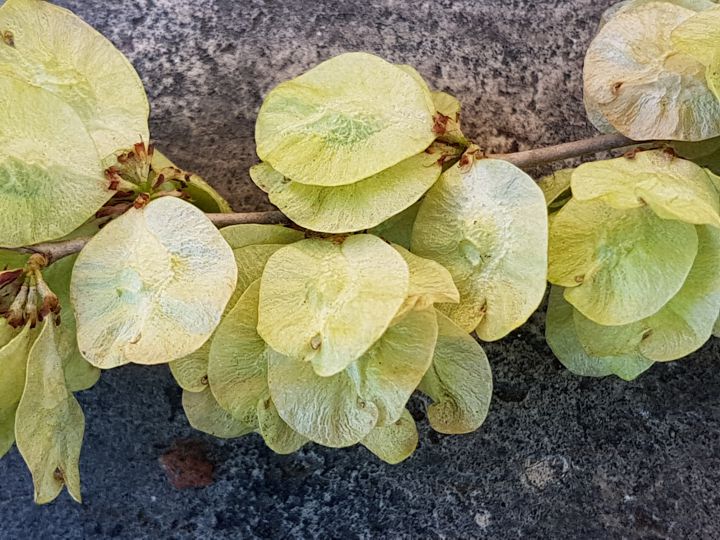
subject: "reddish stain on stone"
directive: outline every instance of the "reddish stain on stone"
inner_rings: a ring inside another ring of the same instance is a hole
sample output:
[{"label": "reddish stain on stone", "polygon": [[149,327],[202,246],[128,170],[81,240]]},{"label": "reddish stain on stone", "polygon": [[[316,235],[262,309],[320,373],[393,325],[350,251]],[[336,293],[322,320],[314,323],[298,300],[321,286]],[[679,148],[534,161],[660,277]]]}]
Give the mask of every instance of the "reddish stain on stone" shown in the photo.
[{"label": "reddish stain on stone", "polygon": [[208,458],[206,450],[202,443],[192,440],[180,440],[175,442],[171,449],[159,458],[160,463],[167,476],[170,483],[177,489],[198,488],[207,487],[213,483],[214,465]]}]

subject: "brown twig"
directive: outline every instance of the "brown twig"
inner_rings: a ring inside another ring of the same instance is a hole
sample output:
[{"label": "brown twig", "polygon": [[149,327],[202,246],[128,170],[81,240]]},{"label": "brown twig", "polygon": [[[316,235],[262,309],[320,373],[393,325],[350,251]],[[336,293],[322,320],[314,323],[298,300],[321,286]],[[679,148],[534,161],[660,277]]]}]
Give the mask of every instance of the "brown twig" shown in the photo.
[{"label": "brown twig", "polygon": [[540,165],[569,159],[630,146],[648,144],[634,141],[620,134],[605,134],[586,139],[530,150],[507,154],[492,154],[486,157],[505,160],[521,168],[530,168]]},{"label": "brown twig", "polygon": [[[630,146],[651,144],[656,145],[660,143],[642,143],[631,140],[619,134],[608,134],[582,140],[536,149],[506,154],[491,154],[485,157],[505,160],[521,168],[530,168],[542,164],[565,160],[586,155]],[[234,213],[221,213],[207,214],[210,220],[219,228],[238,224],[291,224],[289,218],[279,211],[270,211],[266,212]],[[48,242],[20,248],[1,248],[29,254],[38,253],[44,255],[51,263],[80,251],[90,238],[77,238],[58,242]]]},{"label": "brown twig", "polygon": [[269,211],[265,212],[235,213],[221,213],[207,214],[208,218],[219,228],[232,225],[245,224],[288,224],[292,223],[289,218],[279,211]]},{"label": "brown twig", "polygon": [[35,244],[31,246],[14,248],[0,248],[3,249],[29,254],[42,254],[47,260],[47,265],[51,264],[65,257],[69,256],[82,250],[91,237],[82,237],[68,240]]},{"label": "brown twig", "polygon": [[[47,259],[48,265],[61,259],[81,251],[92,237],[82,237],[56,242],[46,242],[24,247],[10,248],[0,248],[27,254],[43,254]],[[210,213],[205,215],[219,228],[239,224],[291,224],[289,218],[279,211],[269,211],[267,212],[232,213]]]}]

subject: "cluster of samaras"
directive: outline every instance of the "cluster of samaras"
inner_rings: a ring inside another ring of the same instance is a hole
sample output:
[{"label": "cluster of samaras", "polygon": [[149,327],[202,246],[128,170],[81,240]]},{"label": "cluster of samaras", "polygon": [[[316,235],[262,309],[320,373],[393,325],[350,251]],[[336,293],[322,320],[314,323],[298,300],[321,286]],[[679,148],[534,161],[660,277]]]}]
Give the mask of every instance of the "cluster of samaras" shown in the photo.
[{"label": "cluster of samaras", "polygon": [[501,339],[527,321],[551,287],[546,324],[548,344],[568,369],[582,375],[636,377],[655,362],[679,359],[709,340],[720,311],[720,52],[720,7],[708,0],[628,0],[608,10],[585,61],[585,99],[590,119],[602,131],[645,142],[625,156],[558,171],[538,183],[508,160],[490,158],[462,133],[459,101],[448,93],[433,91],[415,69],[363,53],[342,54],[271,90],[259,111],[256,128],[258,162],[249,173],[292,225],[237,224],[218,230],[208,214],[234,215],[226,201],[198,176],[180,171],[148,142],[148,101],[137,74],[119,51],[71,13],[39,0],[6,0],[0,12],[0,158],[0,198],[0,376],[0,456],[15,443],[32,472],[37,502],[52,501],[64,487],[80,501],[79,460],[85,419],[73,393],[93,386],[103,370],[131,363],[168,364],[184,392],[183,405],[192,426],[223,438],[257,432],[275,452],[290,453],[311,442],[337,448],[359,444],[390,464],[408,458],[418,445],[418,430],[406,406],[416,390],[425,396],[430,427],[445,434],[476,431],[487,417],[492,391],[491,369],[480,342]]}]

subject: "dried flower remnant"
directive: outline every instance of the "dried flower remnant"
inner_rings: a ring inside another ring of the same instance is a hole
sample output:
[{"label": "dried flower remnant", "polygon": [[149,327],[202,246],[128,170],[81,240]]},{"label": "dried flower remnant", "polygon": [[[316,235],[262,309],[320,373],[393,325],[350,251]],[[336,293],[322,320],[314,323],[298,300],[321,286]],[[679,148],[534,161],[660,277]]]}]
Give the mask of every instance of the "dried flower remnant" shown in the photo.
[{"label": "dried flower remnant", "polygon": [[52,314],[56,324],[60,323],[60,306],[58,298],[45,281],[42,274],[42,269],[46,267],[48,263],[47,259],[39,254],[33,254],[28,260],[24,268],[0,272],[0,316],[5,317],[12,328],[19,328],[28,324],[33,328],[47,317]]},{"label": "dried flower remnant", "polygon": [[140,141],[131,149],[118,153],[115,164],[104,170],[108,189],[115,192],[111,200],[96,213],[96,217],[117,217],[133,207],[137,209],[142,208],[154,199],[171,196],[187,201],[206,212],[231,212],[230,206],[219,194],[200,177],[177,167],[151,145]]},{"label": "dried flower remnant", "polygon": [[434,122],[433,127],[433,131],[436,135],[440,136],[444,135],[447,131],[448,124],[450,121],[450,117],[437,112],[433,118]]}]

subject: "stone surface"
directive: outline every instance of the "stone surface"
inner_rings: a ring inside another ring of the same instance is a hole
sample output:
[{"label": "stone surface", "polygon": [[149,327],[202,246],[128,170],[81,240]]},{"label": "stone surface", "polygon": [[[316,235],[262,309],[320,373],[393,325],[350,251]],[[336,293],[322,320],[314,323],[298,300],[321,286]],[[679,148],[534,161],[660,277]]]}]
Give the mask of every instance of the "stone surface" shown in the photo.
[{"label": "stone surface", "polygon": [[[543,317],[538,313],[527,326],[487,348],[497,386],[488,420],[476,434],[443,437],[428,430],[422,401],[414,399],[412,409],[419,421],[421,445],[413,458],[398,466],[384,465],[363,448],[333,450],[310,446],[293,456],[275,456],[254,436],[226,442],[194,433],[183,416],[179,392],[165,367],[128,367],[108,372],[93,390],[78,395],[88,418],[82,465],[85,505],[76,505],[65,495],[48,507],[33,506],[31,480],[15,450],[0,462],[0,538],[361,538],[382,537],[711,538],[720,535],[720,417],[718,341],[682,362],[657,366],[631,384],[612,378],[597,380],[576,378],[561,368],[543,341]],[[146,83],[152,104],[152,133],[160,148],[182,166],[202,174],[227,196],[239,211],[269,207],[250,183],[245,170],[254,162],[253,125],[262,95],[277,83],[334,54],[352,50],[369,50],[393,61],[414,64],[434,87],[460,96],[468,133],[489,150],[508,150],[549,144],[592,135],[581,101],[581,60],[601,14],[611,0],[320,1],[142,0],[62,0],[127,52]],[[200,440],[216,468],[214,485],[178,491],[168,481],[158,459],[182,439]]]}]

